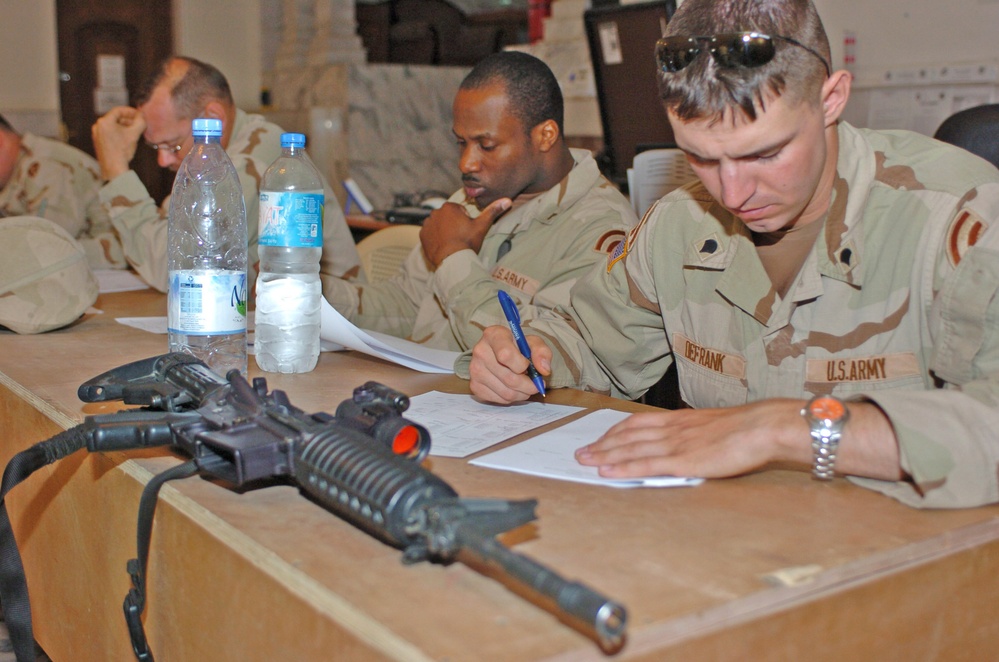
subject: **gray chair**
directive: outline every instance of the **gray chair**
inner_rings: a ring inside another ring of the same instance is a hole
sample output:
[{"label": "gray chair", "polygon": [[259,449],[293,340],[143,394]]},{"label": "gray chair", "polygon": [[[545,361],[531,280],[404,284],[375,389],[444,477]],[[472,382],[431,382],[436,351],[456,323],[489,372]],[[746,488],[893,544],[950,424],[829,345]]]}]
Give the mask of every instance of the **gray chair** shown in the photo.
[{"label": "gray chair", "polygon": [[999,168],[999,104],[988,104],[966,109],[953,114],[942,123],[933,136],[937,139],[963,148],[987,160]]}]

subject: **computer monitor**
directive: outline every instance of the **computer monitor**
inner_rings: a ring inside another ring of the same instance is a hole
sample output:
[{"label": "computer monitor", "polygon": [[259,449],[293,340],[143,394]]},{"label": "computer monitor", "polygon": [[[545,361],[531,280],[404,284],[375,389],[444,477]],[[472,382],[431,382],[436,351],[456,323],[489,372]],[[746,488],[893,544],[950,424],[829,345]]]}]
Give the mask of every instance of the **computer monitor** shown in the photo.
[{"label": "computer monitor", "polygon": [[628,170],[636,153],[646,148],[675,146],[673,135],[659,96],[657,73],[654,54],[656,41],[661,37],[676,8],[676,0],[659,0],[655,2],[620,5],[597,5],[583,13],[591,57],[604,137],[604,146],[598,160],[605,175],[619,185],[626,186]]}]

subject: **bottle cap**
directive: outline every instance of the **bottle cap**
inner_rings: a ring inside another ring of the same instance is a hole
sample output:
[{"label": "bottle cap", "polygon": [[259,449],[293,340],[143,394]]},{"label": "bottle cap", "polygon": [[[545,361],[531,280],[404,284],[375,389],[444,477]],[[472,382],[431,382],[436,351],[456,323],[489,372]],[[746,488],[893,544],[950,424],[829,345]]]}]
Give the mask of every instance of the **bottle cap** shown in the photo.
[{"label": "bottle cap", "polygon": [[200,136],[222,136],[222,122],[220,119],[208,118],[199,118],[192,121],[192,132],[195,137]]},{"label": "bottle cap", "polygon": [[305,146],[306,142],[306,138],[304,134],[300,133],[283,133],[281,137],[281,144],[282,148],[293,147],[301,148]]}]

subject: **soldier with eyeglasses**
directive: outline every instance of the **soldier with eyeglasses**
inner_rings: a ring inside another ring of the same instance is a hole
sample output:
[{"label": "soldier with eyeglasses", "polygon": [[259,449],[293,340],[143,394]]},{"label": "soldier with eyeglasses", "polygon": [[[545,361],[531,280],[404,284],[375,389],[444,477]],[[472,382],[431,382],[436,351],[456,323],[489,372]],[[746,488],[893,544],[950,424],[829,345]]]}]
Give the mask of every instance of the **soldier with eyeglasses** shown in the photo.
[{"label": "soldier with eyeglasses", "polygon": [[[135,107],[116,107],[100,118],[92,128],[95,150],[105,184],[100,191],[100,199],[108,212],[129,264],[152,286],[162,291],[167,289],[167,217],[169,195],[159,208],[129,164],[139,147],[156,149],[158,165],[176,172],[193,144],[190,121],[199,117],[221,119],[223,124],[221,143],[232,160],[240,179],[245,203],[249,241],[249,283],[255,282],[257,263],[259,181],[266,168],[281,154],[280,137],[283,129],[260,115],[247,113],[235,106],[226,77],[215,67],[192,58],[170,57],[146,84]],[[360,262],[353,239],[334,193],[327,183],[321,273],[339,277],[357,276]]]},{"label": "soldier with eyeglasses", "polygon": [[[620,252],[575,285],[570,308],[525,323],[534,363],[551,388],[571,386],[632,399],[641,396],[675,364],[685,408],[633,415],[576,454],[578,461],[611,478],[666,474],[725,478],[775,465],[811,470],[820,481],[838,474],[916,507],[962,507],[999,502],[999,175],[999,170],[969,153],[912,132],[862,130],[840,120],[850,94],[851,73],[831,68],[829,42],[815,7],[807,0],[684,0],[655,48],[662,96],[675,138],[700,180],[664,197],[651,209]],[[525,399],[536,392],[508,329],[493,326],[457,368],[471,378],[471,392],[485,400],[506,403]]]}]

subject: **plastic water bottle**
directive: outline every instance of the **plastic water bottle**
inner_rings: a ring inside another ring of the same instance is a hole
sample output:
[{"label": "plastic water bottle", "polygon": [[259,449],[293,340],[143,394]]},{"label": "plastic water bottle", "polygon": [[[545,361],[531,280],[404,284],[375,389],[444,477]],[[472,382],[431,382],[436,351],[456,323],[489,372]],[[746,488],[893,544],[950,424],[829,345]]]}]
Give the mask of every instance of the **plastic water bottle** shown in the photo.
[{"label": "plastic water bottle", "polygon": [[221,145],[222,123],[217,119],[196,119],[192,121],[194,144],[178,170],[171,194],[168,223],[168,339],[170,351],[184,351],[202,359],[213,371],[224,376],[234,368],[247,375],[246,319],[247,285],[247,231],[245,205],[241,187],[235,168]]},{"label": "plastic water bottle", "polygon": [[302,133],[284,133],[281,139],[282,155],[269,166],[262,179],[259,206],[259,247],[260,269],[256,284],[255,333],[254,352],[257,365],[264,371],[288,373],[308,372],[316,367],[320,350],[320,309],[322,290],[319,272],[323,233],[324,189],[322,177],[304,149],[305,137]]}]

